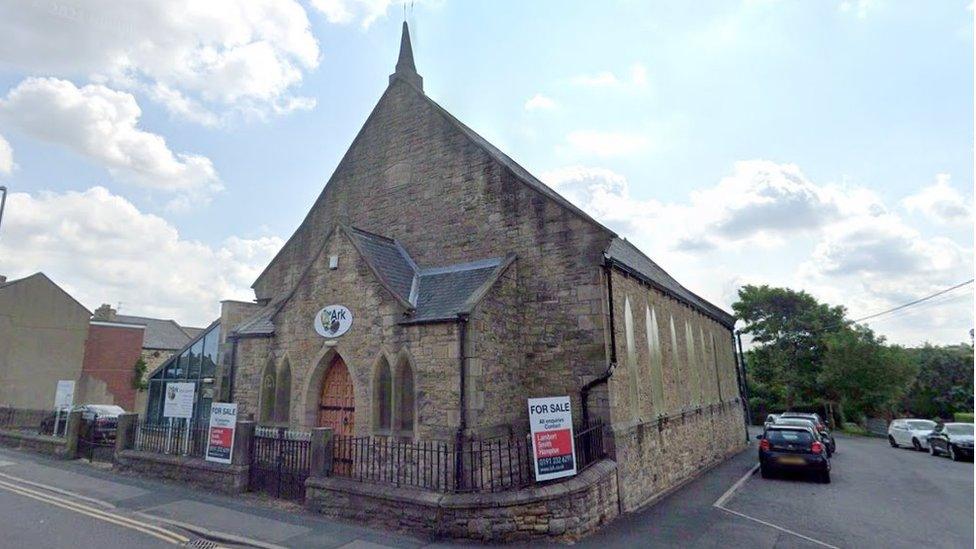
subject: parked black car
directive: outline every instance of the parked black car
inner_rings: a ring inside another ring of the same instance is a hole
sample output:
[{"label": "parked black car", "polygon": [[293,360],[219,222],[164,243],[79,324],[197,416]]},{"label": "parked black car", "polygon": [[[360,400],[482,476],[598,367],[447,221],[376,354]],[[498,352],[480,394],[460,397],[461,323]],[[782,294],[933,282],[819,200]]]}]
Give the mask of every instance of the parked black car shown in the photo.
[{"label": "parked black car", "polygon": [[775,421],[774,425],[786,425],[808,427],[814,430],[814,433],[819,441],[824,444],[827,454],[827,458],[832,457],[833,451],[833,447],[829,439],[819,430],[818,425],[815,419],[804,417],[798,417],[794,416],[790,417],[781,416]]},{"label": "parked black car", "polygon": [[959,461],[963,459],[973,459],[974,453],[974,425],[970,423],[945,423],[937,426],[933,432],[928,435],[928,442],[930,454],[934,456],[945,454],[954,461]]},{"label": "parked black car", "polygon": [[763,478],[768,478],[779,471],[797,471],[813,473],[821,483],[830,483],[830,461],[827,455],[825,444],[820,441],[817,433],[812,427],[774,424],[766,428],[763,434],[756,436],[760,439],[759,450],[760,473]]},{"label": "parked black car", "polygon": [[[116,435],[118,416],[126,412],[123,408],[113,405],[84,404],[74,406],[70,411],[82,411],[82,422],[81,429],[83,433],[88,433],[91,439],[96,442],[114,440]],[[55,433],[55,421],[58,420],[57,433],[65,433],[68,411],[63,411],[60,415],[53,411],[41,422],[38,433],[50,435]]]},{"label": "parked black car", "polygon": [[785,412],[779,416],[782,418],[794,418],[798,417],[811,419],[816,425],[816,427],[821,436],[822,440],[829,445],[829,453],[832,455],[837,450],[836,442],[825,421],[816,413]]}]

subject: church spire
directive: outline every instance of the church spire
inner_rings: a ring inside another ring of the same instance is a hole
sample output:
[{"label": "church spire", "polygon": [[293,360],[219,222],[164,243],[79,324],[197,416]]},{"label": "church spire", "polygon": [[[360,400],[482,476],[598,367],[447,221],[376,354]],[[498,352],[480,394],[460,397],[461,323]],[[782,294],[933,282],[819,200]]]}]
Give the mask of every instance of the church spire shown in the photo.
[{"label": "church spire", "polygon": [[401,41],[399,54],[394,73],[390,75],[390,81],[391,85],[397,77],[412,84],[422,91],[423,89],[423,78],[417,73],[414,61],[408,26],[406,21],[403,21]]}]

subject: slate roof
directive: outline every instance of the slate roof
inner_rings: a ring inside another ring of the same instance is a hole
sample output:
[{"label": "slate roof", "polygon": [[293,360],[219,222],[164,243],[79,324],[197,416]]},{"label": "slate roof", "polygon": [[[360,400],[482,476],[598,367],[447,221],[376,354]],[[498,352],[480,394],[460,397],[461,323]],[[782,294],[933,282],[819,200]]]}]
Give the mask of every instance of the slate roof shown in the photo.
[{"label": "slate roof", "polygon": [[347,232],[354,241],[355,245],[372,265],[388,287],[405,301],[412,303],[411,293],[418,270],[417,266],[398,242],[389,238],[351,227]]},{"label": "slate roof", "polygon": [[619,238],[614,238],[604,254],[606,258],[616,263],[620,267],[648,283],[675,297],[725,325],[730,328],[735,324],[735,317],[688,290],[679,283],[658,265],[644,254],[635,246],[626,240]]},{"label": "slate roof", "polygon": [[455,265],[446,267],[422,270],[419,275],[415,315],[407,322],[412,323],[451,319],[456,318],[458,314],[468,312],[471,298],[477,296],[477,292],[487,283],[492,281],[503,262],[503,257],[475,262]]},{"label": "slate roof", "polygon": [[128,315],[116,314],[112,320],[117,322],[142,325],[146,326],[143,344],[143,348],[151,349],[174,350],[180,349],[193,337],[174,321],[170,320]]},{"label": "slate roof", "polygon": [[[347,235],[383,286],[396,296],[407,309],[403,324],[436,322],[455,319],[460,314],[468,313],[514,259],[514,256],[495,258],[434,268],[420,268],[397,240],[352,227],[344,227],[340,229]],[[295,287],[303,281],[301,276],[293,288],[278,295],[256,313],[237,326],[232,333],[240,337],[266,337],[275,334],[274,317],[294,293]]]}]

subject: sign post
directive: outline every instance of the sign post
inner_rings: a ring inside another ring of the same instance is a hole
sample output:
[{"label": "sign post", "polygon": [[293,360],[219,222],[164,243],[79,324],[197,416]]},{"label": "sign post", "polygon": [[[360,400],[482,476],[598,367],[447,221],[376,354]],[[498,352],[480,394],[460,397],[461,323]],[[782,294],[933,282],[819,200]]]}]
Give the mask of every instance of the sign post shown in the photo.
[{"label": "sign post", "polygon": [[208,432],[208,442],[205,459],[209,461],[228,464],[232,463],[233,449],[237,418],[237,403],[213,403],[211,407],[210,421]]},{"label": "sign post", "polygon": [[193,413],[195,390],[195,383],[189,382],[173,382],[166,385],[163,413],[163,418],[169,418],[169,426],[167,432],[166,452],[169,453],[171,448],[172,428],[174,418],[186,419],[186,431],[184,435],[184,451],[188,453],[188,447],[190,423]]},{"label": "sign post", "polygon": [[536,482],[576,475],[577,469],[574,442],[572,415],[569,396],[528,399],[529,414],[533,453],[533,459]]},{"label": "sign post", "polygon": [[[58,432],[62,410],[66,410],[70,411],[73,401],[75,386],[75,381],[71,380],[58,380],[56,388],[55,402],[56,416],[55,423],[53,432],[54,436],[58,436]],[[65,426],[65,434],[67,429],[67,420]]]}]

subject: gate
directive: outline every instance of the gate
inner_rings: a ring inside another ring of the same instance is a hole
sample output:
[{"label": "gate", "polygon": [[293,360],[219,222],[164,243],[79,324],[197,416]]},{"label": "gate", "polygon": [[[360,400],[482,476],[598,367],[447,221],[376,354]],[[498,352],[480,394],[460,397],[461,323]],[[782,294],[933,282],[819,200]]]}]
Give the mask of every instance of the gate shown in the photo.
[{"label": "gate", "polygon": [[117,424],[117,417],[100,417],[96,414],[85,413],[82,418],[79,428],[77,446],[78,456],[91,462],[96,461],[112,463],[113,459]]},{"label": "gate", "polygon": [[290,431],[284,428],[271,429],[258,427],[253,440],[252,459],[250,470],[250,490],[263,492],[277,498],[295,500],[303,500],[305,495],[305,480],[309,477],[310,459],[310,432]]}]

